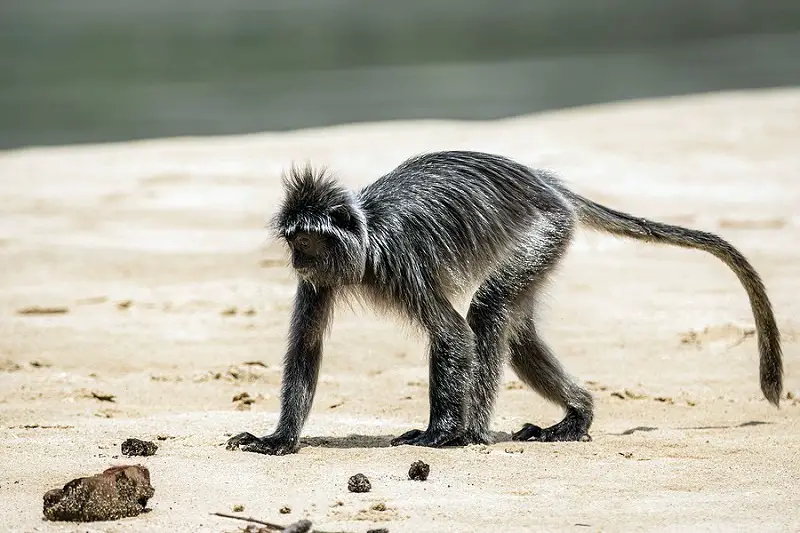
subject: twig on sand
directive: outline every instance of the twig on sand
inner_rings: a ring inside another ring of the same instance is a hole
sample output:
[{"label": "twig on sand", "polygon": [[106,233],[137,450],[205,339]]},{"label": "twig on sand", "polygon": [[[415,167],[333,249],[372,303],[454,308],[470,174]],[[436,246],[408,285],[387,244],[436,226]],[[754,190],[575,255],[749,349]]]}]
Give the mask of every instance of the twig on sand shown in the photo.
[{"label": "twig on sand", "polygon": [[283,531],[286,527],[280,525],[264,521],[249,517],[245,517],[227,514],[226,513],[214,512],[212,515],[244,521],[257,524],[262,525],[268,528],[278,531]]},{"label": "twig on sand", "polygon": [[301,520],[292,524],[285,526],[249,517],[245,517],[227,514],[226,513],[214,512],[212,515],[239,520],[264,526],[272,530],[279,531],[283,531],[286,533],[346,533],[344,532],[332,532],[315,529],[311,530],[311,522],[307,520]]}]

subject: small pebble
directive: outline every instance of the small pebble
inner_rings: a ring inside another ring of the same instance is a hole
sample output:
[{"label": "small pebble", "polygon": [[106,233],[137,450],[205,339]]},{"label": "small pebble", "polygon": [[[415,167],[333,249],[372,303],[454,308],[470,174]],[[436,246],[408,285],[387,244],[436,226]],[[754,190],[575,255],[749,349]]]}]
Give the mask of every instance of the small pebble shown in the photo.
[{"label": "small pebble", "polygon": [[122,454],[128,456],[151,456],[155,454],[158,448],[156,444],[152,442],[133,438],[129,438],[124,441],[121,446]]},{"label": "small pebble", "polygon": [[411,480],[415,480],[424,481],[427,479],[430,472],[430,466],[422,461],[418,460],[411,464],[408,475]]},{"label": "small pebble", "polygon": [[358,473],[350,477],[348,481],[348,491],[356,493],[363,493],[371,491],[371,486],[370,482],[366,476],[360,473]]},{"label": "small pebble", "polygon": [[244,510],[244,506],[240,504],[237,504],[232,507],[233,512],[243,512]]},{"label": "small pebble", "polygon": [[279,511],[280,514],[290,514],[291,512],[291,508],[288,506],[283,506]]}]

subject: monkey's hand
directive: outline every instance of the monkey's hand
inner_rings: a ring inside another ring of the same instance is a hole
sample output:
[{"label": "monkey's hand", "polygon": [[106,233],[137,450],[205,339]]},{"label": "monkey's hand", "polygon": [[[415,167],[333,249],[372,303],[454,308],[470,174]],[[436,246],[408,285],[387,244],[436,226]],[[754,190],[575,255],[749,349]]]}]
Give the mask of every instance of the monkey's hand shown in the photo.
[{"label": "monkey's hand", "polygon": [[297,448],[298,440],[274,434],[259,438],[248,432],[243,432],[232,437],[227,441],[226,448],[229,450],[241,449],[242,451],[258,453],[269,455],[284,455],[294,453]]},{"label": "monkey's hand", "polygon": [[425,431],[417,429],[411,430],[397,437],[391,441],[391,446],[410,445],[430,447],[441,447],[451,445],[460,445],[464,431],[459,431],[453,432],[429,429]]}]

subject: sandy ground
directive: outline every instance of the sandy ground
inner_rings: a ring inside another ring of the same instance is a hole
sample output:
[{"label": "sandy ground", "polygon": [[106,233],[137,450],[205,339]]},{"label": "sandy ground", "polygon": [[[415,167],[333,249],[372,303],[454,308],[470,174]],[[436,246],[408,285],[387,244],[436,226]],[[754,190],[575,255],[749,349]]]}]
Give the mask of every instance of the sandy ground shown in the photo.
[{"label": "sandy ground", "polygon": [[[235,531],[243,524],[208,514],[244,505],[243,514],[285,524],[307,516],[321,529],[360,532],[380,526],[393,531],[800,531],[800,400],[800,300],[800,89],[704,96],[580,109],[489,123],[424,122],[363,125],[282,134],[15,151],[0,156],[0,531]],[[423,342],[393,321],[358,309],[340,311],[328,344],[317,397],[299,454],[279,458],[224,450],[226,436],[241,431],[268,432],[276,420],[282,355],[294,283],[281,251],[262,228],[280,198],[279,175],[293,160],[326,164],[353,187],[368,182],[416,152],[456,147],[492,151],[559,171],[580,193],[625,211],[720,233],[747,254],[766,281],[784,337],[787,399],[775,410],[759,394],[756,347],[747,297],[732,273],[711,255],[582,233],[550,290],[540,327],[569,369],[595,392],[597,412],[590,443],[508,443],[508,433],[528,421],[544,426],[562,414],[507,373],[493,422],[500,443],[444,450],[388,447],[390,437],[427,422],[427,377]],[[126,437],[161,438],[157,455],[135,461],[150,467],[155,494],[148,514],[112,523],[52,524],[42,521],[42,494],[73,478],[129,461],[119,451]],[[347,492],[347,478],[358,471],[368,475],[374,488],[367,495]],[[418,458],[432,465],[426,483],[406,480],[408,466]],[[231,399],[243,391],[256,399],[249,407]]]}]

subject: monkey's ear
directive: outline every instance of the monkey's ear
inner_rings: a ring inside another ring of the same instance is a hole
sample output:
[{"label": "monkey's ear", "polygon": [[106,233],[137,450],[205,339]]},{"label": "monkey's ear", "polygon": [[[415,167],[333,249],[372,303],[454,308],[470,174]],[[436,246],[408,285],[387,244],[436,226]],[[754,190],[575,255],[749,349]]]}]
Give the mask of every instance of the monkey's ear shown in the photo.
[{"label": "monkey's ear", "polygon": [[351,227],[353,219],[353,215],[350,211],[349,207],[345,205],[339,205],[332,208],[328,213],[333,224],[343,229],[348,229]]}]

